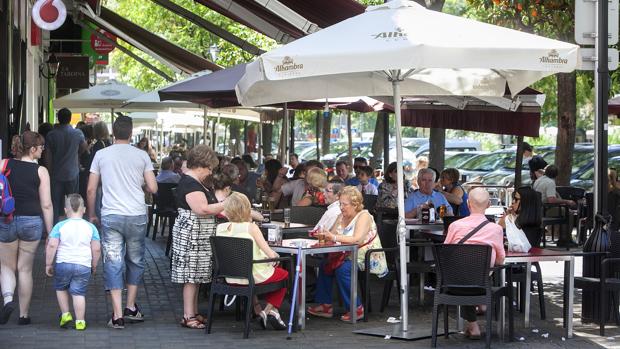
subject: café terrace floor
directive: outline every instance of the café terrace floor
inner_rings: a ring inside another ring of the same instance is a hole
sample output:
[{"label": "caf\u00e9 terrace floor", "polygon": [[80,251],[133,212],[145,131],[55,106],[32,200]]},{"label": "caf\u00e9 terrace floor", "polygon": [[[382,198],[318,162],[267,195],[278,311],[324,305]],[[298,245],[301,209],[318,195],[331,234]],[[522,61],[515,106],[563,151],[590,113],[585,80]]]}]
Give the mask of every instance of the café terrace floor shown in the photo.
[{"label": "caf\u00e9 terrace floor", "polygon": [[[396,289],[393,290],[390,305],[383,314],[378,312],[378,303],[382,286],[378,280],[373,286],[373,298],[376,311],[371,313],[367,323],[362,322],[355,325],[344,323],[336,319],[308,318],[306,330],[293,334],[292,340],[286,340],[286,331],[263,330],[253,322],[249,339],[242,339],[243,322],[235,322],[234,307],[228,308],[223,312],[216,312],[212,333],[206,336],[204,331],[182,328],[179,324],[182,314],[181,287],[170,282],[169,259],[164,255],[165,237],[158,236],[157,242],[147,238],[146,265],[144,283],[139,292],[138,302],[145,314],[146,322],[136,324],[126,324],[125,330],[115,330],[105,327],[111,313],[111,304],[104,291],[101,265],[90,285],[87,296],[87,330],[82,332],[71,329],[65,330],[58,327],[58,308],[51,278],[47,278],[44,273],[44,249],[40,246],[35,263],[33,300],[31,307],[32,324],[28,326],[17,326],[17,310],[6,325],[0,327],[0,348],[188,348],[201,347],[222,348],[376,348],[430,348],[430,338],[413,342],[352,334],[353,329],[378,327],[387,325],[386,319],[391,316],[398,318],[399,308]],[[598,327],[592,324],[584,325],[579,318],[581,310],[581,291],[576,292],[575,301],[575,338],[563,340],[561,299],[563,264],[546,262],[541,264],[546,284],[547,320],[541,321],[539,317],[537,297],[532,297],[532,327],[524,330],[522,314],[517,313],[515,329],[516,342],[501,342],[494,333],[492,347],[521,348],[620,348],[620,330],[615,326],[608,325],[605,339],[598,336]],[[432,294],[427,292],[425,306],[418,305],[412,294],[410,303],[410,322],[430,332]],[[439,338],[438,347],[484,348],[484,341],[472,341],[459,334],[454,334],[449,339]],[[577,274],[581,274],[581,259],[578,257],[575,269]],[[206,299],[201,298],[200,310],[206,313]],[[283,313],[288,320],[288,306],[283,306]],[[453,330],[455,322],[451,319],[450,325]],[[337,311],[344,312],[341,306]]]}]

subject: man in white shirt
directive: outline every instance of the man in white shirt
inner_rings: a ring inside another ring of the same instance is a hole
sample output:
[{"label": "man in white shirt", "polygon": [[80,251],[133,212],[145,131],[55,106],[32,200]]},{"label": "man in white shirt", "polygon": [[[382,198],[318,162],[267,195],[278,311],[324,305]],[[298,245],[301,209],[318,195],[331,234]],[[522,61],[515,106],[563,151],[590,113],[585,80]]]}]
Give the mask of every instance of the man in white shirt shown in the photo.
[{"label": "man in white shirt", "polygon": [[339,178],[335,178],[329,181],[325,189],[325,198],[328,205],[327,210],[316,225],[315,230],[323,227],[329,230],[333,227],[338,217],[341,213],[340,207],[339,200],[338,201],[340,191],[344,188],[344,182]]},{"label": "man in white shirt", "polygon": [[[106,290],[110,291],[113,309],[113,314],[107,325],[118,330],[124,328],[124,320],[132,321],[143,321],[143,315],[135,302],[139,285],[142,281],[144,270],[145,241],[147,220],[147,211],[144,192],[156,193],[158,189],[151,162],[147,153],[129,144],[133,128],[132,119],[126,116],[119,116],[113,124],[114,144],[97,152],[92,162],[87,190],[88,206],[88,214],[92,223],[97,224],[98,219],[95,213],[95,204],[97,188],[101,179],[103,195],[101,213],[102,243],[104,255],[104,282]],[[122,309],[122,291],[126,286],[127,292],[126,308]]]}]

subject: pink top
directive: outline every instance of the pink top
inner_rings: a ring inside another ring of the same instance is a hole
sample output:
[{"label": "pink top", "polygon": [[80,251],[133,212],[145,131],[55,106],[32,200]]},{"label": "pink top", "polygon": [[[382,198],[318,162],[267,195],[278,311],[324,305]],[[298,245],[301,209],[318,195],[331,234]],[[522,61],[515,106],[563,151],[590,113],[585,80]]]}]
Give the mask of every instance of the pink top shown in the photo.
[{"label": "pink top", "polygon": [[[483,227],[465,242],[465,244],[485,244],[492,247],[491,266],[495,265],[496,259],[502,265],[505,258],[505,253],[503,241],[503,231],[502,227],[494,223],[489,223]],[[461,239],[467,235],[480,224],[487,219],[485,215],[473,213],[469,216],[458,220],[450,224],[444,244],[457,244]]]}]

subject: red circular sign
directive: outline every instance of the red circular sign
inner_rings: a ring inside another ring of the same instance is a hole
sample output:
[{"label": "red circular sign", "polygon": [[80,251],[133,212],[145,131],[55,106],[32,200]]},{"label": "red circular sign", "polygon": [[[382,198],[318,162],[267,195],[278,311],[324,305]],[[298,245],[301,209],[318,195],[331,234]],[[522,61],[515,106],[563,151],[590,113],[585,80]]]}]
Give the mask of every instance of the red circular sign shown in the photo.
[{"label": "red circular sign", "polygon": [[65,6],[62,0],[39,0],[33,5],[32,14],[33,20],[37,26],[45,30],[51,31],[59,28],[65,21],[67,15]]},{"label": "red circular sign", "polygon": [[[103,55],[107,54],[115,49],[115,46],[111,43],[102,39],[93,33],[91,36],[91,46],[96,53]],[[104,35],[116,43],[116,36],[110,33],[103,30],[98,30],[98,32]]]}]

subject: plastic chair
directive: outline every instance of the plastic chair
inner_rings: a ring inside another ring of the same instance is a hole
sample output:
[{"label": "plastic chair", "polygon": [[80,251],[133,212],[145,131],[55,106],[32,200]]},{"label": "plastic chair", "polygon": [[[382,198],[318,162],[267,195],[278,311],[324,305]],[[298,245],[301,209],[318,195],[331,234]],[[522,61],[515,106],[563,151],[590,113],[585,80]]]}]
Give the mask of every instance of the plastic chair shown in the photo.
[{"label": "plastic chair", "polygon": [[[434,303],[432,313],[432,347],[436,347],[437,343],[438,312],[440,305],[444,305],[444,335],[447,339],[449,333],[447,305],[467,305],[472,306],[484,304],[487,306],[486,317],[486,347],[490,348],[492,324],[493,305],[503,297],[508,297],[508,304],[512,305],[512,290],[510,275],[508,271],[508,281],[506,286],[492,287],[490,275],[491,247],[486,245],[460,244],[450,244],[446,245],[435,245],[433,250],[435,257],[437,276],[437,284],[434,295]],[[509,319],[509,337],[512,341],[514,329],[512,307],[508,305]]]},{"label": "plastic chair", "polygon": [[[209,305],[206,329],[207,334],[211,333],[211,328],[213,321],[213,311],[215,307],[215,295],[233,295],[246,298],[244,339],[247,339],[249,335],[250,323],[254,296],[274,291],[288,286],[288,280],[284,280],[280,282],[261,285],[256,285],[252,273],[253,265],[257,263],[268,263],[280,261],[290,261],[290,267],[294,265],[292,257],[284,257],[259,260],[253,260],[253,243],[251,239],[230,237],[212,236],[210,238],[214,260],[214,272],[209,295]],[[226,283],[225,277],[249,280],[247,285],[233,284]],[[294,275],[289,271],[289,275]],[[296,319],[292,322],[296,324]]]}]

